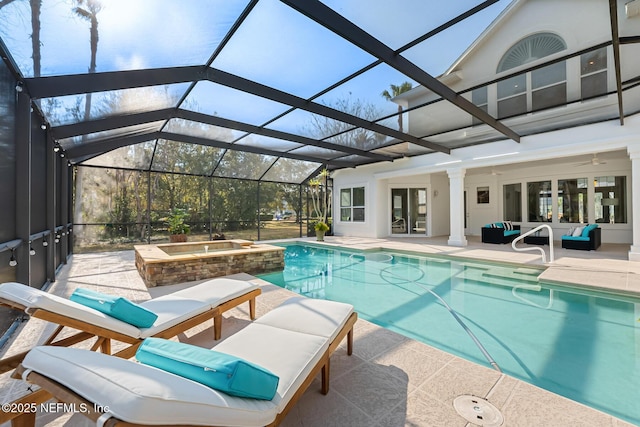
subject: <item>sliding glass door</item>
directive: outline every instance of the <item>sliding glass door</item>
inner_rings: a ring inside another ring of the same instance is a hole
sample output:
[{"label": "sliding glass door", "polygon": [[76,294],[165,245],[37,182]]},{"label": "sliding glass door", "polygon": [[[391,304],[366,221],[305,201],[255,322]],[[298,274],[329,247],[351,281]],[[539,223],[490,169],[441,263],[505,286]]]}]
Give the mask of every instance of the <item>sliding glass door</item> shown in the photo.
[{"label": "sliding glass door", "polygon": [[427,230],[426,214],[427,212],[427,197],[426,189],[422,188],[397,188],[391,190],[391,234],[399,235],[414,234],[426,234]]}]

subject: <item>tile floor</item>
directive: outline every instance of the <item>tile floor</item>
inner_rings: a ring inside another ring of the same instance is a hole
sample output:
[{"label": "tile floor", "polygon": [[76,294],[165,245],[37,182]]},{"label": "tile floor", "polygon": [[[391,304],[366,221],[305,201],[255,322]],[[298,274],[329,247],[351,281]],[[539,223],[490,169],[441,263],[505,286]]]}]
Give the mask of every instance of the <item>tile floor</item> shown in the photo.
[{"label": "tile floor", "polygon": [[[283,427],[344,426],[374,426],[383,427],[406,426],[474,426],[454,411],[453,400],[460,394],[471,394],[485,398],[498,408],[504,416],[504,426],[631,426],[628,423],[495,371],[462,359],[377,326],[361,319],[355,324],[354,355],[348,357],[343,347],[332,356],[330,393],[325,396],[319,392],[318,378],[282,423]],[[50,292],[67,296],[78,286],[120,294],[138,302],[193,284],[188,284],[146,289],[133,264],[133,251],[75,255],[62,270]],[[556,247],[556,262],[543,273],[543,279],[555,282],[571,281],[582,285],[631,293],[640,293],[640,264],[626,261],[628,245],[603,245],[598,252],[568,251]],[[382,247],[526,264],[540,264],[540,257],[532,252],[514,253],[509,246],[482,244],[472,237],[467,248],[453,248],[446,245],[446,239],[372,239],[328,237],[325,244],[346,245],[363,249]],[[52,326],[33,318],[23,324],[0,356],[9,355],[43,341],[52,330]],[[290,292],[247,275],[238,277],[256,281],[263,287],[263,294],[258,298],[257,313],[258,317],[289,297]],[[249,323],[246,304],[226,313],[223,328],[223,339]],[[82,416],[51,413],[38,415],[37,425],[73,426],[88,425]],[[214,343],[209,323],[179,335],[181,341],[212,347]],[[26,384],[0,375],[0,402],[7,402],[25,392]]]}]

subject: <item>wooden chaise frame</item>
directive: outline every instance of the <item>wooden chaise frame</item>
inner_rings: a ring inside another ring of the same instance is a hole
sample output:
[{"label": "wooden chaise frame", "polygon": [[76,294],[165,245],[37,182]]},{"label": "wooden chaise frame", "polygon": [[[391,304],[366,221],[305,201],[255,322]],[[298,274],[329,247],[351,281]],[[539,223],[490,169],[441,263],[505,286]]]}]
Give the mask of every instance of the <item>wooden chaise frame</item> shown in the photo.
[{"label": "wooden chaise frame", "polygon": [[[100,351],[114,356],[128,359],[134,356],[144,338],[136,338],[110,330],[102,328],[90,323],[40,308],[30,309],[13,301],[0,298],[0,304],[12,308],[25,312],[32,317],[44,320],[59,325],[43,345],[64,346],[70,346],[93,338],[97,338],[95,343],[91,346],[91,351]],[[248,301],[250,318],[255,320],[256,297],[262,293],[259,287],[182,322],[157,333],[153,337],[168,339],[212,319],[214,327],[214,339],[218,340],[221,336],[222,318],[223,313],[243,303]],[[0,424],[12,420],[12,426],[34,425],[35,419],[35,414],[23,414],[0,411]],[[52,397],[46,390],[42,389],[26,395],[13,402],[18,404],[31,403],[41,404]],[[0,374],[7,372],[18,367],[28,352],[26,351],[0,360]],[[111,340],[129,344],[126,348],[111,354]],[[61,339],[56,339],[66,327],[80,331],[72,335]]]},{"label": "wooden chaise frame", "polygon": [[[347,354],[351,356],[353,349],[353,328],[357,320],[357,313],[353,312],[330,345],[283,410],[278,414],[273,422],[266,427],[277,427],[310,385],[319,372],[321,375],[321,392],[326,395],[329,390],[330,364],[330,357],[339,346],[343,339],[347,336]],[[36,372],[30,372],[25,379],[30,383],[37,385],[61,402],[79,405],[83,403],[88,410],[82,414],[95,422],[104,414],[95,403],[87,400],[70,389],[51,379]],[[114,418],[110,418],[104,423],[104,427],[149,427],[146,425],[130,423]],[[18,379],[23,379],[22,375],[26,369],[20,364],[11,376]],[[35,416],[28,424],[21,424],[32,426],[35,421]],[[155,426],[153,427],[176,427],[175,425]]]}]

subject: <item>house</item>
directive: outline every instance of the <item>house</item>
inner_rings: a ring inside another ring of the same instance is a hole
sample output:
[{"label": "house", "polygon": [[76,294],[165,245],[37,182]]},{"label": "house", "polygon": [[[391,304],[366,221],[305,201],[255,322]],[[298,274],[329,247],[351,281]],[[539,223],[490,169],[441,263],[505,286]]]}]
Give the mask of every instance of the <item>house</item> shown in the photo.
[{"label": "house", "polygon": [[[404,114],[408,133],[450,147],[450,154],[434,153],[337,171],[333,175],[336,212],[334,226],[336,234],[369,237],[406,236],[448,236],[449,246],[466,246],[468,236],[480,235],[482,225],[495,221],[509,220],[520,224],[525,231],[542,224],[550,224],[557,238],[579,223],[598,223],[602,229],[602,242],[630,244],[629,259],[640,260],[640,217],[632,214],[640,211],[640,175],[640,89],[634,86],[640,74],[640,63],[629,61],[630,57],[640,57],[640,45],[625,42],[629,36],[640,34],[640,15],[637,1],[617,4],[617,30],[613,38],[608,2],[592,0],[531,1],[517,0],[510,4],[438,80],[521,135],[520,141],[509,140],[492,128],[453,105],[438,100],[439,96],[421,85],[396,97],[394,101],[408,111]],[[624,52],[619,79],[615,65],[617,48]]]}]

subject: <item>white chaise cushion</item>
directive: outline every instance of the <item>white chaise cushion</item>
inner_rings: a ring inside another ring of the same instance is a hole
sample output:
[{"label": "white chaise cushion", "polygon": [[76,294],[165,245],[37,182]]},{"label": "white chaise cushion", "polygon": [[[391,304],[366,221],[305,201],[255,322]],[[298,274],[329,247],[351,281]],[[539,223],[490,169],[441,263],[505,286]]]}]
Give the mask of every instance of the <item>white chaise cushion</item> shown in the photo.
[{"label": "white chaise cushion", "polygon": [[152,336],[246,293],[260,287],[250,282],[225,278],[216,278],[182,290],[150,300],[145,301],[139,304],[159,316],[151,327],[141,329],[102,313],[96,310],[61,297],[18,283],[6,283],[0,284],[0,298],[13,302],[25,307],[28,314],[37,309],[42,309],[75,319],[134,338],[144,338]]},{"label": "white chaise cushion", "polygon": [[226,302],[259,288],[259,286],[247,281],[224,278],[216,278],[185,289],[140,303],[140,305],[158,315],[158,318],[150,328],[143,329],[141,333],[142,338],[150,337],[156,334]]},{"label": "white chaise cushion", "polygon": [[0,285],[0,298],[17,303],[25,307],[25,313],[30,314],[37,309],[41,309],[86,322],[101,328],[110,330],[135,338],[140,338],[141,334],[141,330],[134,326],[109,316],[91,308],[52,294],[18,283],[9,282]]},{"label": "white chaise cushion", "polygon": [[272,401],[278,407],[278,412],[282,411],[300,387],[317,363],[328,350],[329,342],[326,338],[260,324],[254,322],[214,347],[214,350],[234,355],[256,364],[270,371],[279,377],[279,382],[276,394]]},{"label": "white chaise cushion", "polygon": [[59,347],[36,347],[28,353],[23,362],[23,366],[57,381],[90,401],[106,407],[115,417],[128,422],[151,425],[166,424],[244,426],[264,426],[273,421],[277,414],[275,402],[261,400],[240,398],[227,395],[195,382],[154,368],[111,356],[79,349]]},{"label": "white chaise cushion", "polygon": [[354,310],[352,305],[344,303],[331,301],[314,299],[303,297],[294,297],[287,300],[275,309],[257,319],[254,323],[266,325],[299,332],[321,336],[333,341]]},{"label": "white chaise cushion", "polygon": [[[259,286],[248,281],[226,278],[215,278],[173,293],[183,298],[188,298],[201,301],[208,304],[212,307],[214,307],[238,297],[246,293],[259,288]],[[166,295],[155,299],[160,299],[170,296]]]}]

